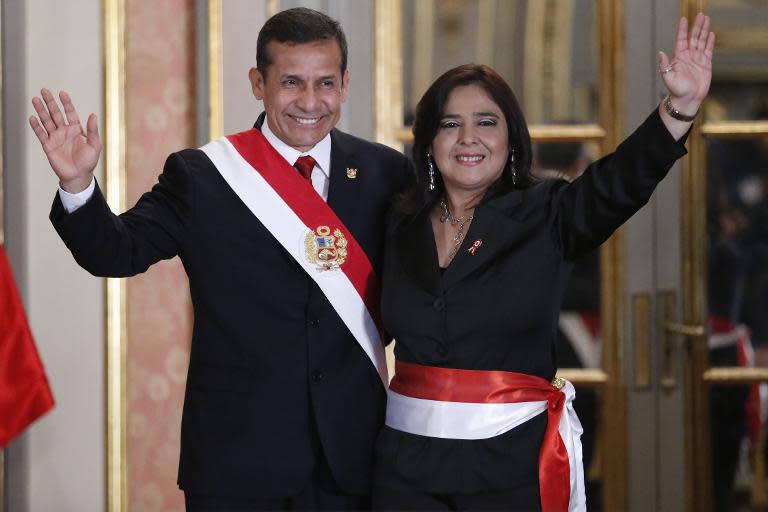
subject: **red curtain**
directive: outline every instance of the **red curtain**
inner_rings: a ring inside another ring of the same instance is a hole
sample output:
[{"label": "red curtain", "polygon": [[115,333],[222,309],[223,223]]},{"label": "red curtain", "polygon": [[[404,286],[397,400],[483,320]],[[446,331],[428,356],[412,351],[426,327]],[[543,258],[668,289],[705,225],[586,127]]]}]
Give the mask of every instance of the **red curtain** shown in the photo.
[{"label": "red curtain", "polygon": [[4,447],[34,421],[52,408],[55,403],[31,333],[4,249],[0,245],[0,448]]}]

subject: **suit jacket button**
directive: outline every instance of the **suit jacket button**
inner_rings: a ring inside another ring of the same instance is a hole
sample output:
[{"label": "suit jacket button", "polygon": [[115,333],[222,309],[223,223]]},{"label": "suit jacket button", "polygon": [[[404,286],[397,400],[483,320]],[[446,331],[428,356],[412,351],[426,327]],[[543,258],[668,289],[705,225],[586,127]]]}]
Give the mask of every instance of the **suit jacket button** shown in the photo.
[{"label": "suit jacket button", "polygon": [[445,308],[445,302],[443,298],[438,298],[433,302],[433,306],[436,311],[443,311]]},{"label": "suit jacket button", "polygon": [[313,381],[316,382],[320,382],[324,377],[324,373],[321,371],[317,370],[313,372],[312,377]]}]

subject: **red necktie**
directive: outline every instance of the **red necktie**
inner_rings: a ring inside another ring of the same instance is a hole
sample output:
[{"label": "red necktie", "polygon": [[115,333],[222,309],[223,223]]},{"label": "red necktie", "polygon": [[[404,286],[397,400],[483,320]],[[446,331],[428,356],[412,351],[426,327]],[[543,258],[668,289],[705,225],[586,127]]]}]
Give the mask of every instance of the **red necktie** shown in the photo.
[{"label": "red necktie", "polygon": [[316,162],[314,158],[310,156],[303,156],[298,158],[294,165],[294,166],[301,174],[305,178],[309,180],[311,179],[311,174]]}]

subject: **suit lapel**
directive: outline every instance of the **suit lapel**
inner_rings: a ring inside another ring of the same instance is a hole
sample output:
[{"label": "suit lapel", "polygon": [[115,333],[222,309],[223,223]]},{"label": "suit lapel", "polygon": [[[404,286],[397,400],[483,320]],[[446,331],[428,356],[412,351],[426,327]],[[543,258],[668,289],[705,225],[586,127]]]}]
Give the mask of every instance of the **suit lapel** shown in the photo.
[{"label": "suit lapel", "polygon": [[[520,195],[513,193],[514,197],[507,197],[503,203],[492,201],[477,208],[471,225],[456,255],[443,276],[443,287],[448,289],[475,270],[487,264],[513,243],[525,230],[525,226],[510,215],[509,209],[514,207],[520,201]],[[474,251],[469,250],[474,244],[476,245]]]},{"label": "suit lapel", "polygon": [[[364,169],[358,169],[357,159],[338,131],[334,129],[331,133],[331,159],[328,196],[327,202],[343,223],[355,234],[359,225],[358,210],[365,184],[365,174]],[[358,170],[356,176],[353,180],[347,177],[347,168]]]},{"label": "suit lapel", "polygon": [[440,288],[440,279],[436,246],[429,216],[429,210],[425,209],[420,214],[405,221],[398,229],[395,235],[395,241],[399,255],[399,259],[403,268],[418,285],[433,295],[438,295]]}]

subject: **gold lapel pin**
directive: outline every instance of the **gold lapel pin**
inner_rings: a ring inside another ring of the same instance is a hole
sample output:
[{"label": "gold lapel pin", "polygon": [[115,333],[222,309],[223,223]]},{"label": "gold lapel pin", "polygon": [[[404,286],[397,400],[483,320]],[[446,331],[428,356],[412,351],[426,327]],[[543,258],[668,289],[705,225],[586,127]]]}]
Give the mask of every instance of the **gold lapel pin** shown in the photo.
[{"label": "gold lapel pin", "polygon": [[346,168],[346,175],[348,179],[356,179],[357,175],[357,168],[353,168],[350,167]]}]

